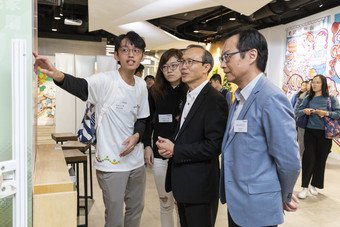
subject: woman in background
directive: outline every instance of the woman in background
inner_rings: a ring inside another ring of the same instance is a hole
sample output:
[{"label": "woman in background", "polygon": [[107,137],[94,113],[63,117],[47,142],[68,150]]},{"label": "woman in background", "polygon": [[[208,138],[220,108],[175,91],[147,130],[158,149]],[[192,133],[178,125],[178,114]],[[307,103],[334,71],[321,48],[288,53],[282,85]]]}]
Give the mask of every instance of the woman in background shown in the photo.
[{"label": "woman in background", "polygon": [[[150,89],[149,96],[150,116],[148,119],[146,129],[143,137],[143,141],[145,148],[145,152],[144,156],[146,164],[152,166],[156,186],[160,202],[160,211],[161,227],[174,227],[173,212],[175,203],[172,193],[167,193],[165,190],[165,182],[168,160],[163,158],[159,154],[156,144],[159,135],[164,138],[173,138],[179,120],[179,116],[183,103],[184,105],[187,90],[186,85],[181,82],[181,74],[178,61],[182,56],[182,52],[177,49],[169,49],[161,56],[154,85]],[[179,221],[177,221],[177,226],[179,226]]]},{"label": "woman in background", "polygon": [[[294,104],[293,103],[293,97],[291,101],[291,102],[294,108],[294,113],[296,117],[298,109],[304,98],[308,95],[311,87],[311,80],[309,81],[304,81],[302,82],[300,91],[294,96],[296,96],[296,100]],[[297,127],[297,129],[298,133],[297,134],[299,147],[300,155],[301,160],[302,158],[305,147],[304,146],[304,135],[305,129],[303,128]],[[297,117],[294,118],[297,120]]]},{"label": "woman in background", "polygon": [[[324,186],[324,176],[326,161],[332,145],[332,139],[325,138],[325,125],[323,117],[327,116],[334,119],[340,119],[340,106],[336,97],[330,97],[328,92],[327,81],[323,75],[316,75],[312,81],[312,87],[309,95],[305,98],[300,106],[299,106],[297,114],[298,117],[304,114],[308,115],[309,117],[308,123],[305,129],[304,143],[305,149],[302,159],[302,190],[298,193],[298,197],[302,199],[306,198],[308,194],[308,187],[310,183],[309,193],[315,196],[319,193],[316,188],[322,189]],[[327,106],[330,99],[332,111],[328,111]]]},{"label": "woman in background", "polygon": [[301,84],[300,90],[295,94],[292,97],[290,101],[291,102],[293,109],[296,106],[299,100],[302,101],[305,96],[307,90],[307,86],[309,82],[310,81],[303,81]]}]

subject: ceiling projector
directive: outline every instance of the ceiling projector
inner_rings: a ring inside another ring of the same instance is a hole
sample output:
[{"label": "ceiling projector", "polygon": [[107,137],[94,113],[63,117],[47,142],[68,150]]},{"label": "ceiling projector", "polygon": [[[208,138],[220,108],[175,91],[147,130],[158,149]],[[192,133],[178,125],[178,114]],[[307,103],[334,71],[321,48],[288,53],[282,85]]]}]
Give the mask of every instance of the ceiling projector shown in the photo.
[{"label": "ceiling projector", "polygon": [[71,19],[65,18],[64,20],[64,24],[66,25],[77,26],[81,26],[82,24],[82,20],[78,19]]}]

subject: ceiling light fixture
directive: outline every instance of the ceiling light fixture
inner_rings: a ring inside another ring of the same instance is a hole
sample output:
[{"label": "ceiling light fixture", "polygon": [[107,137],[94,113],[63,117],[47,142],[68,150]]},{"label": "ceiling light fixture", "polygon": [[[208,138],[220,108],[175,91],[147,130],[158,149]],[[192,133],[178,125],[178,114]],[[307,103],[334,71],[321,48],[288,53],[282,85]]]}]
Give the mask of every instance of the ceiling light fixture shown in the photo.
[{"label": "ceiling light fixture", "polygon": [[59,31],[55,28],[50,29],[54,32]]},{"label": "ceiling light fixture", "polygon": [[66,18],[64,20],[64,24],[66,25],[77,26],[81,26],[82,24],[82,20],[78,19],[74,19]]},{"label": "ceiling light fixture", "polygon": [[58,13],[56,9],[54,12],[54,19],[56,20],[60,20],[61,18],[59,12]]},{"label": "ceiling light fixture", "polygon": [[235,21],[237,19],[234,17],[230,17],[229,20],[231,21]]},{"label": "ceiling light fixture", "polygon": [[323,3],[320,3],[319,8],[323,7]]}]

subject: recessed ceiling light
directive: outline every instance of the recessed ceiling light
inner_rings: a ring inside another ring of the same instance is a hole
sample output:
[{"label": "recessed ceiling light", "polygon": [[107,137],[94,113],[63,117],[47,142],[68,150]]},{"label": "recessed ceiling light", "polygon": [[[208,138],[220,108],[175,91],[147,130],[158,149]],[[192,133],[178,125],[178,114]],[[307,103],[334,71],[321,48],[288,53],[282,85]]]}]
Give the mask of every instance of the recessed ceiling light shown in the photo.
[{"label": "recessed ceiling light", "polygon": [[234,17],[229,18],[230,21],[235,21],[237,19]]},{"label": "recessed ceiling light", "polygon": [[52,28],[52,31],[55,32],[58,30],[56,28]]},{"label": "recessed ceiling light", "polygon": [[323,3],[322,2],[319,6],[320,8],[323,7]]},{"label": "recessed ceiling light", "polygon": [[199,33],[199,31],[197,30],[192,31],[195,33]]}]

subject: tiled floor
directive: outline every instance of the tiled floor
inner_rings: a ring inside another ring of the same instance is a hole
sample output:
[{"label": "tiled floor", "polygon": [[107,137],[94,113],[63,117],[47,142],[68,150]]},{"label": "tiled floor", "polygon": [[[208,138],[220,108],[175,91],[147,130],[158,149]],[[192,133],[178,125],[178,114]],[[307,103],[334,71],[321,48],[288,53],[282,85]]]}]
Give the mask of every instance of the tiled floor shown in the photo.
[{"label": "tiled floor", "polygon": [[[285,223],[280,226],[289,227],[335,227],[340,226],[340,160],[329,158],[327,163],[325,189],[319,190],[320,194],[316,197],[311,195],[304,200],[300,200],[299,208],[297,212],[293,213],[286,213],[285,218]],[[159,213],[159,204],[152,174],[149,167],[147,170],[147,180],[145,204],[144,212],[143,213],[141,227],[156,227],[160,226]],[[91,206],[89,216],[89,227],[99,227],[104,226],[104,207],[101,192],[94,174],[94,200]],[[216,222],[216,227],[227,227],[226,209],[225,205],[220,204],[219,210]],[[295,194],[299,193],[300,187],[300,179],[299,179],[295,188]]]}]

